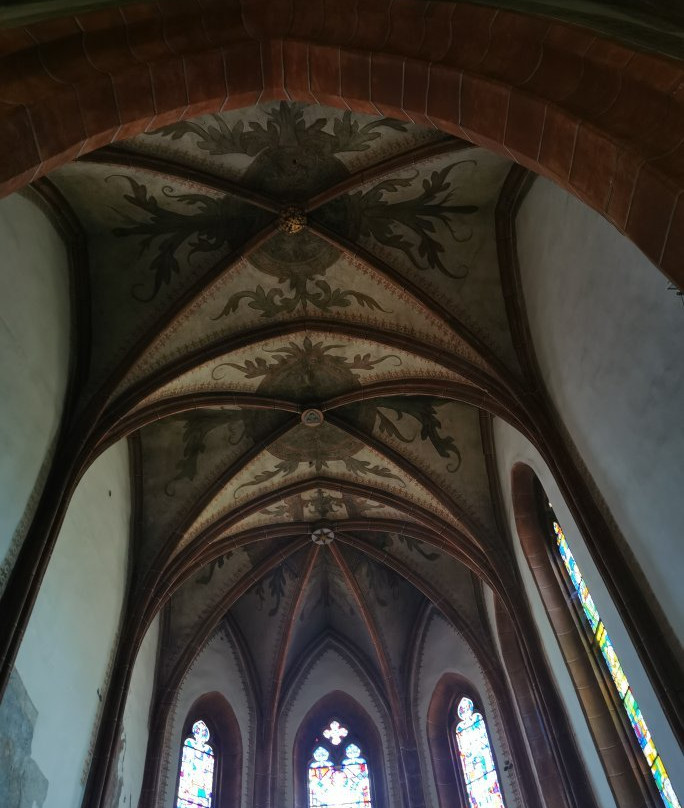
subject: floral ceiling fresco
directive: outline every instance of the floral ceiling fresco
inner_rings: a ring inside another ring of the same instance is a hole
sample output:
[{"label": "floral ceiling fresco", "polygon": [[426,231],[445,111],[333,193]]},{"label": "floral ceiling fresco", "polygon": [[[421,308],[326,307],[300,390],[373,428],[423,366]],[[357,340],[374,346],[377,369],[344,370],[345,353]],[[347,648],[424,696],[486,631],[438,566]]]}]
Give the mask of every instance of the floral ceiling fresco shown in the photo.
[{"label": "floral ceiling fresco", "polygon": [[[292,670],[327,636],[356,653],[395,691],[405,666],[411,628],[431,602],[448,605],[467,624],[482,625],[481,593],[473,573],[447,549],[449,533],[465,537],[477,553],[495,552],[498,547],[482,424],[484,401],[515,410],[515,387],[520,371],[508,323],[496,245],[495,210],[511,162],[473,145],[406,121],[284,101],[187,120],[93,152],[51,173],[49,182],[84,231],[92,290],[90,366],[85,383],[86,406],[100,411],[118,437],[129,436],[137,459],[139,514],[134,587],[175,571],[165,608],[162,679],[166,687],[178,686],[194,656],[217,630],[239,635],[263,691],[275,704]],[[325,541],[313,541],[323,526]]]}]

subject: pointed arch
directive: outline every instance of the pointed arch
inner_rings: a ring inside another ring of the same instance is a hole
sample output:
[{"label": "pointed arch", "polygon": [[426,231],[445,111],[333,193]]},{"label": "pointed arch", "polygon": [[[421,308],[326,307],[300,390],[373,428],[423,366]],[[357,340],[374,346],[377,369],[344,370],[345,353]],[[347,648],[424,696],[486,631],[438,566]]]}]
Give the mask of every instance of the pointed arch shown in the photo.
[{"label": "pointed arch", "polygon": [[[220,805],[239,805],[241,797],[242,759],[242,740],[238,722],[230,703],[219,693],[214,691],[202,695],[192,705],[184,721],[181,736],[181,746],[176,777],[176,804],[181,808],[195,805],[210,808],[216,808]],[[179,787],[185,776],[189,780],[187,767],[193,754],[187,754],[190,748],[197,751],[197,765],[212,771],[206,778],[212,780],[213,792],[199,799],[196,803],[181,801]],[[199,743],[191,743],[199,736]]]},{"label": "pointed arch", "polygon": [[458,721],[453,727],[452,733],[455,737],[460,759],[462,773],[468,798],[473,808],[504,808],[497,770],[485,720],[480,710],[468,696],[462,695],[454,706]]},{"label": "pointed arch", "polygon": [[176,801],[178,808],[211,808],[216,802],[216,755],[210,742],[214,742],[209,729],[203,718],[199,718],[192,726],[181,747],[181,759]]},{"label": "pointed arch", "polygon": [[[448,808],[472,806],[479,808],[503,808],[504,804],[500,792],[497,773],[499,769],[493,747],[490,741],[481,697],[472,683],[460,674],[450,672],[444,674],[437,683],[428,707],[427,726],[428,743],[440,808]],[[467,733],[476,727],[483,760],[481,772],[473,773],[470,763],[467,747]],[[496,786],[497,799],[490,802],[477,802],[471,789],[477,786],[478,775],[489,778]]]},{"label": "pointed arch", "polygon": [[[400,761],[400,745],[393,728],[390,704],[378,676],[374,675],[375,663],[349,640],[331,629],[327,629],[313,640],[299,657],[284,682],[275,732],[280,735],[280,751],[273,770],[283,783],[274,793],[274,801],[285,808],[308,808],[306,797],[306,767],[311,758],[313,747],[308,747],[295,756],[300,730],[315,707],[322,703],[332,709],[333,704],[325,701],[333,694],[342,693],[366,714],[364,727],[369,725],[377,734],[377,742],[371,738],[371,746],[363,745],[374,768],[375,798],[372,808],[392,808],[403,803],[403,784]],[[357,713],[342,711],[333,716],[323,710],[320,719],[356,720]],[[303,779],[297,779],[303,771]]]},{"label": "pointed arch", "polygon": [[[618,805],[646,805],[660,808],[664,799],[661,783],[668,792],[671,786],[656,752],[649,760],[640,738],[638,743],[630,726],[629,706],[622,703],[622,691],[612,684],[611,673],[602,660],[607,659],[597,632],[603,626],[603,635],[607,635],[588,591],[576,567],[577,579],[570,577],[564,568],[562,554],[571,551],[561,545],[562,529],[559,538],[559,548],[555,547],[554,529],[548,515],[548,500],[541,482],[531,467],[519,461],[511,470],[511,491],[516,528],[519,540],[581,706],[607,779]],[[592,632],[588,631],[583,620],[590,621]],[[678,806],[676,801],[664,804]]]},{"label": "pointed arch", "polygon": [[341,690],[334,690],[317,701],[309,710],[301,722],[296,735],[293,751],[293,765],[295,796],[294,808],[311,808],[308,796],[308,776],[311,758],[316,747],[322,745],[328,747],[322,734],[332,721],[337,721],[348,733],[341,745],[346,746],[346,737],[351,738],[362,751],[370,772],[372,808],[388,808],[383,776],[379,776],[383,765],[383,754],[381,738],[373,721],[365,709],[351,696]]}]

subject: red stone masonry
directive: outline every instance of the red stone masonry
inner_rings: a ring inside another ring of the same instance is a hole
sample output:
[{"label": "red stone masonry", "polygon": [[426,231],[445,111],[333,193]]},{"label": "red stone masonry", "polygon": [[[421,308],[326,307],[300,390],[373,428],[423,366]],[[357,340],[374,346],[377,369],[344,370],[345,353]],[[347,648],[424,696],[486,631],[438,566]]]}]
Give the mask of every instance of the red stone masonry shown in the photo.
[{"label": "red stone masonry", "polygon": [[599,38],[583,28],[465,3],[413,0],[357,0],[344,5],[326,0],[169,0],[159,5],[139,3],[0,31],[0,192],[7,194],[84,152],[191,115],[245,106],[268,99],[290,98],[391,115],[434,126],[508,156],[565,187],[611,221],[678,285],[684,284],[684,63]]}]

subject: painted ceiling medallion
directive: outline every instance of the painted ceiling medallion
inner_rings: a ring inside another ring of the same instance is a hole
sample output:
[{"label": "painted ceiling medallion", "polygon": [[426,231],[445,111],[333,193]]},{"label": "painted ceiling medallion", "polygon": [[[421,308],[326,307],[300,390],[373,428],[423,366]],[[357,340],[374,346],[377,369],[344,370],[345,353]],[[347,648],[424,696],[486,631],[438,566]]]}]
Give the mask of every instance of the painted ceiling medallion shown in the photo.
[{"label": "painted ceiling medallion", "polygon": [[334,531],[330,528],[326,527],[319,527],[312,531],[311,537],[314,544],[321,546],[328,545],[332,543],[335,537]]},{"label": "painted ceiling medallion", "polygon": [[306,214],[303,209],[297,206],[291,205],[282,209],[279,214],[278,225],[280,231],[289,235],[293,235],[298,233],[303,230],[306,225]]},{"label": "painted ceiling medallion", "polygon": [[321,410],[312,408],[310,408],[303,411],[301,415],[301,423],[308,427],[318,427],[324,422],[324,415]]}]

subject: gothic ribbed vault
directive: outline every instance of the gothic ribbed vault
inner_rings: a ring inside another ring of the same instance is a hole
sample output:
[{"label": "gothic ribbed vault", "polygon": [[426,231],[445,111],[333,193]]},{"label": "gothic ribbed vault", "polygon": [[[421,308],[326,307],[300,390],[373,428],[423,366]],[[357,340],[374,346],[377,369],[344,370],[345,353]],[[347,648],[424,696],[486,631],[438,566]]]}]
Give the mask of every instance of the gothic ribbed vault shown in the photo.
[{"label": "gothic ribbed vault", "polygon": [[[401,747],[416,748],[405,710],[418,630],[430,608],[441,612],[469,645],[503,712],[529,806],[534,804],[529,763],[514,751],[521,747],[487,612],[485,586],[494,592],[499,618],[525,643],[526,611],[501,508],[492,436],[493,415],[520,431],[566,479],[571,464],[546,410],[517,285],[512,220],[529,175],[506,158],[433,129],[380,116],[274,100],[264,105],[186,119],[84,155],[33,184],[70,230],[78,265],[76,315],[80,338],[72,382],[73,408],[64,477],[72,487],[96,455],[123,438],[129,441],[134,487],[134,519],[127,610],[88,794],[94,805],[106,786],[108,759],[135,655],[152,620],[161,613],[161,634],[144,793],[158,794],[161,750],[172,703],[197,655],[220,633],[239,649],[262,719],[266,757],[276,754],[274,732],[286,698],[317,650],[333,643],[375,683]],[[311,534],[324,526],[333,542],[315,544]]]},{"label": "gothic ribbed vault", "polygon": [[[91,350],[79,404],[81,423],[99,425],[89,438],[91,454],[127,436],[133,449],[138,500],[131,596],[136,625],[127,629],[132,654],[157,610],[164,608],[162,651],[157,672],[157,703],[167,705],[197,654],[219,629],[229,633],[247,656],[266,715],[276,719],[284,692],[312,651],[329,637],[346,646],[379,685],[392,714],[399,715],[414,628],[429,603],[437,604],[471,645],[485,671],[496,657],[484,610],[483,580],[505,599],[513,588],[505,536],[498,528],[490,475],[490,416],[495,413],[529,435],[534,421],[524,407],[531,376],[514,337],[500,272],[495,214],[512,162],[438,131],[380,117],[283,101],[183,121],[84,156],[37,183],[43,194],[71,211],[72,226],[83,232],[83,274],[90,288]],[[310,534],[322,525],[335,532],[332,544],[315,545]]]}]

